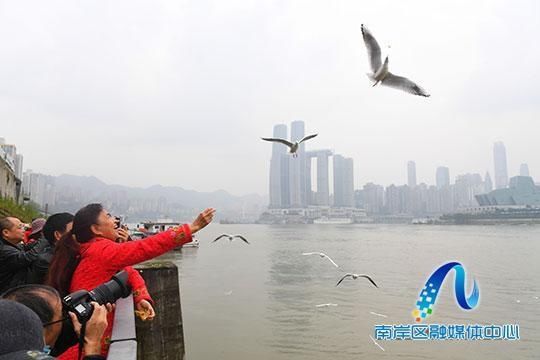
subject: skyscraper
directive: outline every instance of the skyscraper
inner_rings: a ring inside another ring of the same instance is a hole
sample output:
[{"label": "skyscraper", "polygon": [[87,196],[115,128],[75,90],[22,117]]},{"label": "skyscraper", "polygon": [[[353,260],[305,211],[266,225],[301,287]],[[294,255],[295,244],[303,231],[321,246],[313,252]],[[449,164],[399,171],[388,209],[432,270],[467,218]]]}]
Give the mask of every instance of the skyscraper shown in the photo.
[{"label": "skyscraper", "polygon": [[[306,174],[307,166],[306,168],[305,144],[301,143],[297,152],[297,157],[291,158],[289,160],[289,179],[290,203],[291,207],[303,207],[307,206],[308,194]],[[293,142],[301,140],[305,135],[305,125],[303,121],[293,121],[291,124],[291,136],[290,140]]]},{"label": "skyscraper", "polygon": [[[277,143],[272,143],[272,155],[270,165],[269,198],[270,201],[269,208],[280,208],[284,207],[283,199],[285,190],[282,184],[283,181],[282,176],[282,164],[284,156],[282,155],[287,155],[287,149],[283,144]],[[273,133],[273,137],[287,139],[287,126],[284,124],[279,124],[274,126]],[[287,197],[288,199],[288,192]]]},{"label": "skyscraper", "polygon": [[308,151],[305,153],[306,157],[306,172],[307,192],[311,194],[311,182],[312,184],[311,175],[311,167],[312,159],[316,158],[316,184],[317,190],[312,199],[308,199],[308,205],[330,206],[329,173],[329,158],[333,153],[329,150],[316,150],[314,151]]},{"label": "skyscraper", "polygon": [[493,186],[491,178],[489,172],[486,172],[484,180],[484,192],[487,193],[491,192],[493,190]]},{"label": "skyscraper", "polygon": [[346,158],[340,155],[334,155],[333,161],[334,175],[334,206],[339,207],[354,207],[354,179],[353,158]]},{"label": "skyscraper", "polygon": [[494,157],[494,163],[495,185],[496,189],[506,188],[508,185],[507,160],[506,155],[506,150],[504,144],[501,142],[495,142],[493,151]]},{"label": "skyscraper", "polygon": [[450,181],[449,168],[447,167],[441,166],[436,169],[436,187],[439,189],[450,185]]},{"label": "skyscraper", "polygon": [[410,161],[407,163],[407,167],[408,181],[407,183],[410,188],[415,187],[417,183],[416,176],[416,166],[414,161]]},{"label": "skyscraper", "polygon": [[530,176],[528,164],[524,163],[523,162],[520,166],[520,176]]}]

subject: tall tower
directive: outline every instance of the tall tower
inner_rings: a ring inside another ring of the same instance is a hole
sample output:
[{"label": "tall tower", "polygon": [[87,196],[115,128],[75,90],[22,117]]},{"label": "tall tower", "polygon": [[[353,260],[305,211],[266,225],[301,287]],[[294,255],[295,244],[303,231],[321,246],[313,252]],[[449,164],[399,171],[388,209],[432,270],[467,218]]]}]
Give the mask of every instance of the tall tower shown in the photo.
[{"label": "tall tower", "polygon": [[340,155],[334,155],[334,206],[339,207],[354,207],[354,179],[353,158],[346,158]]},{"label": "tall tower", "polygon": [[528,164],[524,163],[523,162],[520,166],[520,176],[525,176],[529,177],[530,176]]},{"label": "tall tower", "polygon": [[441,166],[437,168],[436,173],[436,185],[438,189],[445,187],[450,185],[450,181],[449,168],[447,167]]},{"label": "tall tower", "polygon": [[[306,166],[305,145],[303,142],[299,147],[296,158],[291,157],[289,160],[290,198],[290,203],[291,207],[303,207],[307,206],[308,196]],[[293,121],[291,124],[291,137],[290,139],[292,142],[299,141],[305,136],[305,125],[303,121]]]},{"label": "tall tower", "polygon": [[490,172],[486,172],[484,180],[484,192],[487,193],[491,192],[493,190],[493,186],[490,174],[488,173]]},{"label": "tall tower", "polygon": [[508,184],[507,161],[505,145],[501,142],[496,142],[493,149],[494,159],[495,189],[507,188]]},{"label": "tall tower", "polygon": [[415,187],[417,183],[416,176],[416,166],[414,161],[409,161],[407,164],[408,182],[408,186],[411,187]]},{"label": "tall tower", "polygon": [[[283,155],[287,156],[287,147],[279,143],[272,143],[272,154],[270,162],[270,172],[269,187],[270,201],[269,208],[278,208],[287,207],[283,200],[283,193],[285,190],[282,185],[283,181],[282,176],[282,164],[284,156]],[[273,137],[278,138],[287,139],[287,126],[284,124],[279,124],[274,126],[273,133]]]}]

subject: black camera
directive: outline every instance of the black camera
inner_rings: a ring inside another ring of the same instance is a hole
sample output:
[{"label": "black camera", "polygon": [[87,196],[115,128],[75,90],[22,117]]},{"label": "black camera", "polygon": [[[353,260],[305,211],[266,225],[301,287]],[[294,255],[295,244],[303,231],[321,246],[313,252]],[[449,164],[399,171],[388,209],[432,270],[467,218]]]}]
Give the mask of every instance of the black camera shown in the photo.
[{"label": "black camera", "polygon": [[120,228],[121,224],[121,217],[115,216],[115,229],[116,229]]},{"label": "black camera", "polygon": [[79,322],[84,323],[91,318],[93,311],[93,307],[90,302],[94,301],[101,305],[109,303],[114,304],[120,297],[125,298],[131,293],[131,289],[127,283],[128,281],[128,273],[124,270],[114,275],[111,280],[100,285],[91,291],[81,290],[74,292],[64,297],[62,301],[65,309],[76,314]]}]

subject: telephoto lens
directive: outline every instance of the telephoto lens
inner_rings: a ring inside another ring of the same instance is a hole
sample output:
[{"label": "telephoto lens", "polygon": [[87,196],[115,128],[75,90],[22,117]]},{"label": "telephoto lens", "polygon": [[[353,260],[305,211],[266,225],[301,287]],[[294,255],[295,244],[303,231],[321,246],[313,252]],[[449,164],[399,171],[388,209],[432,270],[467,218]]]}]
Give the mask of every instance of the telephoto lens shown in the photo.
[{"label": "telephoto lens", "polygon": [[90,296],[94,299],[92,300],[95,301],[101,305],[109,303],[113,304],[120,298],[124,298],[128,296],[131,292],[129,285],[127,285],[128,280],[128,276],[127,272],[123,270],[112,277],[112,279],[107,282],[100,285],[90,292]]},{"label": "telephoto lens", "polygon": [[66,310],[75,313],[79,321],[83,323],[91,318],[93,311],[93,307],[90,302],[94,301],[101,305],[108,304],[106,303],[114,304],[120,297],[125,298],[131,293],[131,289],[128,284],[128,273],[124,270],[114,275],[111,280],[100,285],[91,291],[79,290],[64,297],[62,302]]}]

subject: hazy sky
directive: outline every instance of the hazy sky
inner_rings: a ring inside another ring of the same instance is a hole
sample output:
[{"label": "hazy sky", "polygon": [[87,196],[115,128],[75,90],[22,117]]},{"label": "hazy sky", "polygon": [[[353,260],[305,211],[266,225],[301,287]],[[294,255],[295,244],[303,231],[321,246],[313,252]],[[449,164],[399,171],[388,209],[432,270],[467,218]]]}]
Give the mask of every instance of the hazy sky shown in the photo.
[{"label": "hazy sky", "polygon": [[[540,176],[540,46],[540,1],[314,1],[217,1],[121,1],[0,1],[0,135],[24,154],[25,168],[49,174],[95,175],[107,182],[134,186],[175,185],[202,191],[224,189],[236,194],[252,192],[267,194],[271,145],[260,140],[260,136],[271,136],[273,124],[304,120],[307,131],[321,134],[307,148],[330,148],[354,159],[356,187],[370,181],[385,185],[406,183],[406,161],[416,160],[418,182],[434,183],[436,166],[449,166],[452,180],[459,173],[490,171],[493,179],[493,141],[505,141],[510,176],[518,173],[520,162],[528,162],[532,176]],[[433,95],[426,99],[386,88],[371,88],[366,75],[368,64],[360,29],[362,22],[368,26],[390,57],[390,71],[413,78]]]}]

